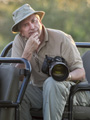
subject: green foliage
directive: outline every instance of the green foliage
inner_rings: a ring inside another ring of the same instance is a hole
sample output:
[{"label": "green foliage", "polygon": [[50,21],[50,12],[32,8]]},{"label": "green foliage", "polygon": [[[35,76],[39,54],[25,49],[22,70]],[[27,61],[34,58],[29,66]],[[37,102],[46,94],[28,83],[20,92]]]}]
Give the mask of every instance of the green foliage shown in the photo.
[{"label": "green foliage", "polygon": [[42,21],[45,26],[50,28],[59,29],[67,33],[72,35],[72,36],[77,43],[77,41],[81,42],[85,41],[89,41],[90,35],[90,28],[89,30],[90,22],[90,0],[14,0],[16,1],[10,0],[0,0],[0,52],[6,44],[13,40],[15,35],[11,33],[11,28],[14,23],[12,19],[12,14],[15,9],[22,5],[26,3],[30,4],[35,10],[42,10],[46,13],[44,18],[43,21]]}]

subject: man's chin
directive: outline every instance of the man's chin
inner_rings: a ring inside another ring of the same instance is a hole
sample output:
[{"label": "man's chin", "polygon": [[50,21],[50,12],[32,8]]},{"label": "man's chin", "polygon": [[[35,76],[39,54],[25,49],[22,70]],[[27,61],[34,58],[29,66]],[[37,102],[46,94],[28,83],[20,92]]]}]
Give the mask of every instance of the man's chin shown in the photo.
[{"label": "man's chin", "polygon": [[33,35],[31,34],[30,33],[27,37],[27,39]]}]

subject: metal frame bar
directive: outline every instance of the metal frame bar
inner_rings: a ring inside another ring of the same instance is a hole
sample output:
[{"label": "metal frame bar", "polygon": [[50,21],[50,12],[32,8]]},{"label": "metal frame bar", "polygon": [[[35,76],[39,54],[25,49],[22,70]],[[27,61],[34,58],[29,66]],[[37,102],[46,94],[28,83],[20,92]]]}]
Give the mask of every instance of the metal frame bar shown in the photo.
[{"label": "metal frame bar", "polygon": [[[8,45],[7,44],[1,53],[0,57],[1,55],[1,57],[5,57],[10,49],[12,48],[13,42],[12,40]],[[76,46],[80,48],[90,48],[90,42],[75,42]]]},{"label": "metal frame bar", "polygon": [[69,120],[73,120],[73,99],[75,94],[79,91],[90,91],[90,84],[89,83],[81,84],[79,82],[79,84],[72,86],[70,91],[69,100],[69,109],[68,107],[69,114],[68,118],[69,116]]}]

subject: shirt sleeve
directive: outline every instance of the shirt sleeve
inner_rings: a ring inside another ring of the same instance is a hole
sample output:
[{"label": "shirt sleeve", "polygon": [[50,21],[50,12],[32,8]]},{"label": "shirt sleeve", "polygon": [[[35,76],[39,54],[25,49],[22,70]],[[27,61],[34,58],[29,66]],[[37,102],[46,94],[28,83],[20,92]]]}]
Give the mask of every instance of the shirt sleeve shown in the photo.
[{"label": "shirt sleeve", "polygon": [[13,40],[12,52],[11,57],[21,57],[24,49],[23,41],[20,36],[19,33],[17,36],[16,34],[14,41]]},{"label": "shirt sleeve", "polygon": [[65,59],[70,70],[70,71],[74,71],[72,70],[79,68],[83,68],[83,63],[79,52],[76,46],[74,41],[70,35],[66,35],[65,37],[64,35],[64,39],[62,45],[62,57]]}]

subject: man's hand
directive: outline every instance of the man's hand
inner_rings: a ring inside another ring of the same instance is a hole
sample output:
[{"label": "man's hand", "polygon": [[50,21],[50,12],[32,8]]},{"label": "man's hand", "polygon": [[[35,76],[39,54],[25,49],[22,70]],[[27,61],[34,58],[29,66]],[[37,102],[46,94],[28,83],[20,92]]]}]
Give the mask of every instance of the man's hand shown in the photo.
[{"label": "man's hand", "polygon": [[24,58],[30,61],[31,57],[33,52],[39,48],[37,47],[41,44],[40,43],[38,36],[38,32],[36,32],[31,35],[33,36],[30,36],[26,44],[24,51],[22,55],[22,58]]},{"label": "man's hand", "polygon": [[67,77],[67,82],[68,80],[71,81],[83,81],[85,78],[85,72],[84,68],[78,68],[69,73],[69,80]]}]

